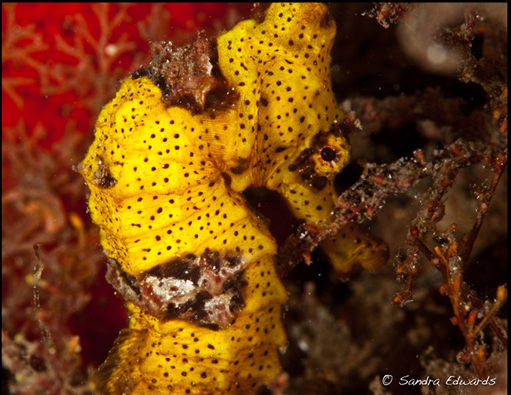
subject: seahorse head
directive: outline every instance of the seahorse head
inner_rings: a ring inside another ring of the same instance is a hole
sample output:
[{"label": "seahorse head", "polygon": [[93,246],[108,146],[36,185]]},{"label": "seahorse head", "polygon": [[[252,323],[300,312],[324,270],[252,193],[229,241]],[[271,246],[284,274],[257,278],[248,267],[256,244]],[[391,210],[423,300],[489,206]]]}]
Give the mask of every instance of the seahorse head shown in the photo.
[{"label": "seahorse head", "polygon": [[262,186],[279,191],[286,199],[296,216],[310,222],[316,222],[326,217],[333,210],[335,195],[333,179],[349,160],[349,145],[341,129],[345,115],[338,105],[331,87],[330,52],[334,42],[336,27],[327,7],[322,4],[301,3],[289,4],[273,4],[261,17],[240,22],[234,29],[218,36],[219,66],[226,79],[236,91],[239,99],[232,125],[239,130],[232,141],[223,144],[223,154],[232,189],[240,191],[249,186]]}]

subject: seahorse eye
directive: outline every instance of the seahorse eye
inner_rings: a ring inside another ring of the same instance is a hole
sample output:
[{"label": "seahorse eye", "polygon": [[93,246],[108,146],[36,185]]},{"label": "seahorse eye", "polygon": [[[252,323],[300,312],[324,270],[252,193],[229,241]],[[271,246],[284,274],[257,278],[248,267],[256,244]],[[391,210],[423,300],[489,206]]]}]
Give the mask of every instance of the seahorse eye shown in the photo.
[{"label": "seahorse eye", "polygon": [[337,162],[337,153],[335,149],[331,146],[326,146],[321,149],[320,155],[322,160],[326,162],[331,162],[333,161]]}]

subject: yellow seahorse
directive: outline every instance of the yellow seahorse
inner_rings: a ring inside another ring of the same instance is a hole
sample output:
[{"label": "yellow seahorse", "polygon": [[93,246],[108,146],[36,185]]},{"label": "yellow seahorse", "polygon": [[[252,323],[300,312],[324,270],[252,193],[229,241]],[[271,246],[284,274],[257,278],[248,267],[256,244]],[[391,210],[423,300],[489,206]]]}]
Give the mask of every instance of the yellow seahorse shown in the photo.
[{"label": "yellow seahorse", "polygon": [[[296,216],[312,224],[326,218],[335,206],[334,176],[348,163],[350,148],[339,126],[345,116],[335,101],[330,82],[330,54],[336,29],[326,5],[303,3],[297,4],[272,4],[260,18],[242,21],[213,41],[200,37],[195,44],[178,49],[164,45],[149,67],[124,80],[115,98],[102,109],[97,121],[94,141],[79,169],[90,189],[89,209],[93,220],[100,228],[102,245],[109,258],[109,280],[126,300],[130,319],[128,328],[122,330],[99,374],[100,390],[107,394],[253,394],[280,372],[279,349],[287,344],[281,320],[281,306],[288,296],[273,267],[277,247],[264,222],[248,207],[241,192],[250,186],[263,186],[281,193]],[[179,63],[188,62],[184,73]]]}]

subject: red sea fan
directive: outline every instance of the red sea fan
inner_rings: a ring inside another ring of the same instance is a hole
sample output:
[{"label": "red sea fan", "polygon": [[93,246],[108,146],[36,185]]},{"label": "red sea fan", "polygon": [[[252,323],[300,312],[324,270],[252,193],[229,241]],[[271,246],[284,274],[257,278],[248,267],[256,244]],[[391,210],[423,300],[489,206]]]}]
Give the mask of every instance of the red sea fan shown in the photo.
[{"label": "red sea fan", "polygon": [[2,7],[2,72],[3,126],[15,126],[21,118],[25,121],[27,130],[32,130],[37,123],[43,124],[48,130],[48,140],[58,141],[70,121],[77,121],[77,129],[83,132],[89,132],[91,122],[105,102],[112,96],[120,79],[149,59],[148,41],[180,38],[201,28],[218,29],[230,26],[242,16],[239,10],[247,11],[247,6],[234,8],[226,4],[219,5],[211,4],[152,5],[142,4],[125,5],[89,4],[9,4]]}]

